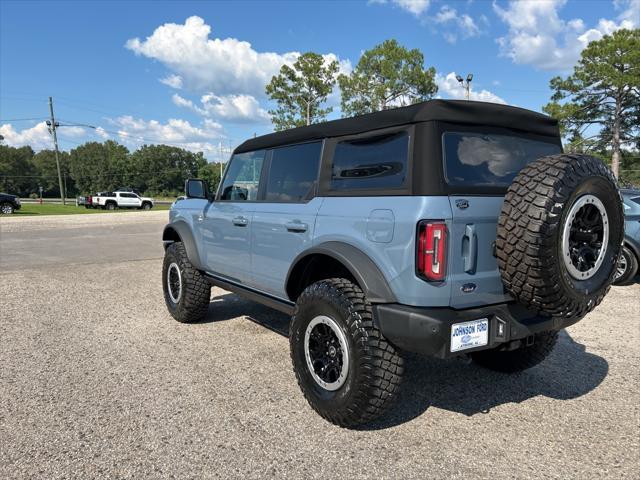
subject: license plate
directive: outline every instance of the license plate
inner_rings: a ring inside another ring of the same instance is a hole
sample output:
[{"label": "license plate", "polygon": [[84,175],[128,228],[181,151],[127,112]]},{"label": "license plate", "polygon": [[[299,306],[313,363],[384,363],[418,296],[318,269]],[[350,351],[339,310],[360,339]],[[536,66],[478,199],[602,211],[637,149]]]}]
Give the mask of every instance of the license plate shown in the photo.
[{"label": "license plate", "polygon": [[488,343],[488,338],[489,322],[487,318],[480,319],[462,323],[453,324],[451,328],[451,334],[450,351],[454,352],[487,345]]}]

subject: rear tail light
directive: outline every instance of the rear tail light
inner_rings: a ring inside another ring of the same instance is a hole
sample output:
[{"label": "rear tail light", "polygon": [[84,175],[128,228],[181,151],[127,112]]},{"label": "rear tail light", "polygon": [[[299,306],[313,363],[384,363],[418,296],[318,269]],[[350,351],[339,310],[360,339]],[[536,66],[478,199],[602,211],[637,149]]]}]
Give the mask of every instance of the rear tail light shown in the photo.
[{"label": "rear tail light", "polygon": [[429,281],[443,281],[446,277],[447,228],[444,222],[423,221],[418,224],[417,249],[417,253],[416,258],[418,275]]}]

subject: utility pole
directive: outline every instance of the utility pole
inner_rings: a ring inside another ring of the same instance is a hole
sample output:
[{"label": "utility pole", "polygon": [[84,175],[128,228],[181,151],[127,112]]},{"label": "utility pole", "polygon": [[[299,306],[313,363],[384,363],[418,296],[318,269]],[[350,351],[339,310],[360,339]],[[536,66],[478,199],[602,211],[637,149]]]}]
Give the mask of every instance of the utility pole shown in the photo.
[{"label": "utility pole", "polygon": [[53,108],[53,102],[52,97],[49,97],[50,117],[50,121],[46,123],[49,127],[49,130],[53,138],[55,150],[55,157],[56,161],[60,192],[62,204],[66,206],[66,193],[64,189],[63,181],[61,171],[59,157],[59,151],[58,146],[56,129],[58,125],[55,121],[54,113]]}]

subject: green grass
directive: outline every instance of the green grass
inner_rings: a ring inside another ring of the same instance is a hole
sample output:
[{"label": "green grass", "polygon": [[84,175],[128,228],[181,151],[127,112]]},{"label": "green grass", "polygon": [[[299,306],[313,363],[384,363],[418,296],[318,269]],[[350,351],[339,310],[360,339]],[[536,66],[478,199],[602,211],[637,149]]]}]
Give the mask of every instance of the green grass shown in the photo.
[{"label": "green grass", "polygon": [[[87,209],[83,206],[76,207],[75,205],[70,205],[48,204],[22,204],[22,208],[14,212],[14,215],[19,216],[50,215],[90,214],[116,213],[129,211],[144,214],[144,211],[133,209],[119,209],[114,211],[110,211],[99,209]],[[168,210],[171,205],[155,205],[152,210]]]}]

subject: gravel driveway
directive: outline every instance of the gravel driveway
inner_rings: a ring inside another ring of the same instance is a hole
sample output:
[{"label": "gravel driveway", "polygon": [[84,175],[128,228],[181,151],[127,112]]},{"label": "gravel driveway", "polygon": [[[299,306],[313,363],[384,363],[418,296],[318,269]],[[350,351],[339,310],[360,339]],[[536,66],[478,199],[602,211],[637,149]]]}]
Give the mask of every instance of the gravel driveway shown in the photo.
[{"label": "gravel driveway", "polygon": [[[22,228],[0,224],[0,478],[559,478],[637,478],[640,465],[640,284],[614,288],[600,308],[562,335],[558,346],[548,361],[524,373],[511,376],[490,372],[471,364],[408,356],[408,371],[400,398],[390,414],[378,423],[359,430],[343,430],[324,421],[308,407],[295,382],[289,359],[286,316],[216,289],[205,323],[180,325],[167,314],[162,297],[160,233],[167,214],[153,217],[118,225],[127,214],[93,216],[84,223],[76,215]],[[137,211],[137,220],[148,214]]]}]

